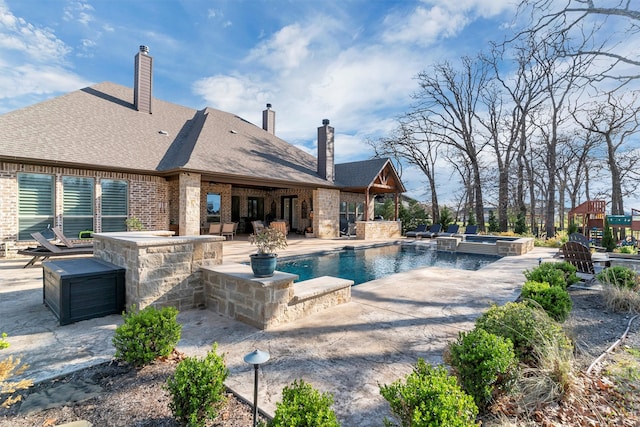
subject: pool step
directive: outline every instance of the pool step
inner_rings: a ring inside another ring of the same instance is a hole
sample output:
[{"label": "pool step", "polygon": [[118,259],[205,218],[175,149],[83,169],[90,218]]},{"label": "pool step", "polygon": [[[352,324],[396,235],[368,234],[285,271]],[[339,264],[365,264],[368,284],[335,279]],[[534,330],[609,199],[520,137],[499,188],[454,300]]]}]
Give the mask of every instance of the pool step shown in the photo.
[{"label": "pool step", "polygon": [[343,289],[350,288],[354,282],[350,280],[329,276],[323,276],[311,279],[304,281],[294,283],[294,296],[291,301],[292,305],[309,299],[321,297],[323,295],[330,293],[337,292]]},{"label": "pool step", "polygon": [[354,282],[351,280],[328,276],[323,276],[316,278],[292,284],[294,289],[294,295],[288,305],[287,316],[290,318],[300,318],[315,313],[319,312],[330,307],[345,303],[351,301],[351,288]]}]

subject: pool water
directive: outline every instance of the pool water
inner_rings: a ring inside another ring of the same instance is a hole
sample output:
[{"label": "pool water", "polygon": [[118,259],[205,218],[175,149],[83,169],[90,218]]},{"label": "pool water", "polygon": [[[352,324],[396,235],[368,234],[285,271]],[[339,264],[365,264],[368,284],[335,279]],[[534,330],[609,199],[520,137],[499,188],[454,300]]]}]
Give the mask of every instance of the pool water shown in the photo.
[{"label": "pool water", "polygon": [[276,270],[299,275],[298,282],[322,276],[330,276],[353,280],[355,285],[398,273],[418,268],[433,266],[448,268],[468,270],[477,270],[495,261],[501,257],[489,255],[461,254],[437,251],[431,248],[408,245],[391,245],[387,246],[359,249],[345,249],[340,251],[293,258],[284,258],[278,261]]}]

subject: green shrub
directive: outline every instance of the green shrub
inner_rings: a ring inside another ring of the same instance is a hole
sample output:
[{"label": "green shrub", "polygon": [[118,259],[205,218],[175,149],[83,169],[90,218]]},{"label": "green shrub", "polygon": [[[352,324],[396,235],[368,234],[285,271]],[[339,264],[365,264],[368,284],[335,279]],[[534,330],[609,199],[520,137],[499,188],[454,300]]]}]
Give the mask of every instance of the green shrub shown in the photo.
[{"label": "green shrub", "polygon": [[193,356],[186,358],[177,365],[174,375],[168,379],[166,387],[172,397],[169,406],[175,418],[184,425],[195,427],[205,426],[207,421],[216,418],[219,410],[226,401],[226,389],[224,383],[229,373],[225,365],[223,355],[216,355],[217,344],[216,342],[203,360]]},{"label": "green shrub", "polygon": [[523,286],[521,296],[526,299],[531,299],[540,305],[552,319],[561,322],[566,320],[572,308],[572,301],[570,295],[565,289],[555,286],[551,286],[546,282],[540,282],[529,280]]},{"label": "green shrub", "polygon": [[[478,413],[478,409],[472,398],[460,388],[455,377],[448,375],[447,370],[442,366],[434,367],[426,363],[423,359],[419,359],[411,374],[406,377],[406,383],[399,380],[389,385],[380,386],[380,393],[390,404],[392,413],[400,422],[400,426],[407,427],[445,426],[449,427],[476,426],[475,419]],[[395,425],[389,420],[385,418],[385,426]]]},{"label": "green shrub", "polygon": [[340,425],[337,420],[335,413],[331,407],[333,403],[333,397],[329,392],[321,393],[310,385],[302,380],[295,380],[290,386],[286,386],[283,390],[282,402],[277,402],[273,420],[269,423],[269,427],[337,427]]},{"label": "green shrub", "polygon": [[[631,254],[633,255],[638,254],[638,249],[632,244],[624,244],[627,242],[623,242],[622,246],[620,246],[616,247],[613,251],[615,253],[627,254]],[[630,239],[631,236],[626,237]]]},{"label": "green shrub", "polygon": [[576,275],[577,269],[575,266],[570,263],[566,261],[550,263],[553,268],[563,271],[565,279],[567,286],[570,286],[579,282],[580,282],[580,278]]},{"label": "green shrub", "polygon": [[596,278],[603,283],[613,285],[619,288],[623,288],[631,290],[634,290],[638,288],[638,276],[636,272],[629,268],[621,266],[615,266],[606,268],[597,274]]},{"label": "green shrub", "polygon": [[[531,270],[525,270],[524,275],[528,281],[545,282],[554,287],[560,287],[565,290],[569,284],[567,281],[565,270],[571,271],[570,268],[564,265],[556,265],[559,264],[565,264],[565,263],[543,262],[537,267]],[[574,267],[573,275],[569,274],[570,280],[573,281],[575,276],[575,282],[579,280],[575,273],[576,271]],[[566,263],[572,267],[570,264]]]},{"label": "green shrub", "polygon": [[514,350],[520,362],[533,366],[539,364],[538,355],[545,353],[545,347],[551,345],[556,346],[567,351],[572,351],[572,344],[560,326],[542,310],[530,306],[525,302],[515,303],[511,302],[503,306],[493,306],[476,320],[475,326],[488,332],[511,340],[514,346]]},{"label": "green shrub", "polygon": [[454,367],[456,375],[464,390],[472,396],[477,406],[483,408],[491,401],[495,390],[507,391],[515,377],[517,362],[512,343],[508,338],[504,338],[487,332],[482,329],[476,329],[467,333],[460,333],[456,342],[449,345],[449,363]]},{"label": "green shrub", "polygon": [[178,312],[175,307],[166,307],[160,310],[150,306],[138,312],[133,306],[129,313],[123,313],[124,323],[116,329],[112,342],[116,349],[115,357],[137,366],[141,366],[151,362],[159,357],[168,356],[173,350],[180,339],[182,326],[176,320]]}]

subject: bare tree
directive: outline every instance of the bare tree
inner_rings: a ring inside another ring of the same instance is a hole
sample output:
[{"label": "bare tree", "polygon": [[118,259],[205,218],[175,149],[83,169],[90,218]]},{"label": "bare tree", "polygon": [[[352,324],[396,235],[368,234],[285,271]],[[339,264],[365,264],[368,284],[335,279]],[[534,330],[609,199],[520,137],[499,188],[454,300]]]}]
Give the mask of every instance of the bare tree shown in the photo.
[{"label": "bare tree", "polygon": [[[609,93],[605,95],[606,99],[588,103],[580,108],[575,108],[572,113],[575,120],[587,131],[599,135],[606,144],[606,162],[610,171],[611,183],[611,212],[615,215],[624,215],[623,194],[623,179],[635,165],[638,156],[624,149],[625,145],[629,143],[629,137],[635,134],[640,127],[638,105],[638,92],[630,92],[626,96]],[[620,156],[623,151],[626,155]],[[629,161],[631,157],[635,161]]]},{"label": "bare tree", "polygon": [[[421,113],[423,118],[429,121],[434,138],[463,154],[472,171],[475,213],[478,219],[484,218],[484,206],[482,194],[482,181],[479,158],[480,154],[486,145],[487,141],[478,141],[478,135],[475,131],[476,109],[481,93],[487,81],[487,68],[485,62],[465,57],[461,61],[461,67],[458,71],[451,64],[447,62],[434,65],[431,70],[419,73],[418,80],[421,89],[416,95],[418,103],[415,110]],[[479,220],[479,230],[484,231],[484,221]]]},{"label": "bare tree", "polygon": [[579,197],[582,191],[586,200],[589,200],[589,187],[590,177],[597,165],[593,160],[591,153],[594,147],[598,142],[594,134],[589,132],[574,132],[574,136],[568,139],[564,148],[564,174],[566,185],[566,190],[569,196],[571,210],[579,204]]},{"label": "bare tree", "polygon": [[431,130],[429,121],[416,112],[412,112],[399,119],[400,123],[394,134],[390,137],[368,142],[373,148],[377,156],[392,156],[397,159],[404,160],[410,165],[416,166],[424,175],[427,179],[431,201],[431,215],[434,223],[439,222],[439,207],[436,183],[436,163],[441,142],[433,138],[434,134]]},{"label": "bare tree", "polygon": [[586,56],[598,58],[592,65],[598,65],[591,69],[591,77],[595,80],[613,79],[623,85],[640,77],[637,66],[640,66],[640,56],[637,49],[626,49],[628,39],[640,33],[640,11],[637,1],[625,0],[618,0],[606,2],[601,0],[566,0],[562,2],[557,0],[521,0],[518,14],[530,20],[528,28],[518,34],[518,36],[536,34],[549,38],[577,41],[577,45],[565,44],[563,54],[567,56]]},{"label": "bare tree", "polygon": [[[532,60],[532,50],[536,49],[534,39],[527,39],[509,45],[494,45],[490,54],[483,58],[493,70],[493,78],[497,85],[487,85],[487,89],[482,94],[487,111],[486,117],[479,117],[480,122],[488,132],[497,164],[498,174],[498,215],[500,231],[506,231],[508,227],[508,215],[510,196],[510,191],[514,188],[511,184],[515,177],[515,202],[518,211],[525,211],[524,176],[525,166],[524,162],[529,131],[530,114],[543,100],[542,94],[546,83],[543,72]],[[512,176],[513,172],[512,163],[517,160],[516,176]],[[510,58],[506,62],[504,56]],[[516,66],[512,69],[514,61]]]}]

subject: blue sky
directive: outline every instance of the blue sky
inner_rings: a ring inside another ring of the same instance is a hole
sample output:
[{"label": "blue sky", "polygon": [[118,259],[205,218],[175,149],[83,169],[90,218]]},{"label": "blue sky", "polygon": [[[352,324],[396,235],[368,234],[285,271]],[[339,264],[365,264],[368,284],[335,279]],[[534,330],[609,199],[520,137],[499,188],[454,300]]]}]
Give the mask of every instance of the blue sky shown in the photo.
[{"label": "blue sky", "polygon": [[[336,130],[336,162],[342,162],[369,158],[372,154],[365,141],[387,135],[395,126],[395,117],[409,109],[412,94],[417,88],[415,76],[435,62],[477,53],[491,40],[500,40],[502,31],[513,18],[515,10],[511,0],[435,0],[413,1],[361,0],[268,0],[184,1],[162,0],[0,0],[0,114],[103,81],[109,81],[131,87],[133,83],[133,59],[140,45],[147,45],[154,60],[154,97],[198,109],[208,106],[235,113],[261,127],[261,111],[271,102],[276,113],[276,135],[316,155],[316,130],[327,117]],[[403,178],[411,196],[425,201],[424,181],[418,172],[405,170]]]}]

